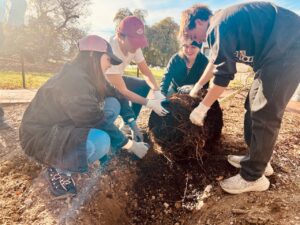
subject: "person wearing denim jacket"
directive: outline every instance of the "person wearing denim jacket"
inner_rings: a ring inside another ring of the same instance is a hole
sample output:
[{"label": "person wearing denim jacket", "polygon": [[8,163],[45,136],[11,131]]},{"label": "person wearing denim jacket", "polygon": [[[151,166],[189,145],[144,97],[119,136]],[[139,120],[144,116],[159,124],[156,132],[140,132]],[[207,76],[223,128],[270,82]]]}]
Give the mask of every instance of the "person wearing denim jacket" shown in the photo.
[{"label": "person wearing denim jacket", "polygon": [[73,61],[65,64],[60,72],[48,80],[38,91],[36,95],[25,111],[20,128],[20,137],[21,145],[26,154],[48,167],[47,176],[52,193],[57,196],[68,194],[76,194],[75,184],[71,176],[71,172],[86,172],[89,164],[104,157],[110,150],[117,151],[122,148],[134,153],[141,158],[146,154],[148,147],[144,142],[137,142],[129,140],[113,123],[119,114],[138,134],[139,130],[133,121],[134,114],[127,100],[113,87],[105,79],[104,72],[113,64],[118,64],[122,61],[114,55],[108,42],[96,35],[89,35],[79,41],[78,47],[80,51]]}]

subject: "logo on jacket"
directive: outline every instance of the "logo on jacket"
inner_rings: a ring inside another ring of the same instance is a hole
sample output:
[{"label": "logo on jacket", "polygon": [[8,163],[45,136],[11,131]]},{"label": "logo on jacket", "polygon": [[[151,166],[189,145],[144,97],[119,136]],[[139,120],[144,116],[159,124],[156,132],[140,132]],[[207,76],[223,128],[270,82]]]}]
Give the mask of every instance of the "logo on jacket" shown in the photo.
[{"label": "logo on jacket", "polygon": [[244,50],[240,50],[242,51],[236,51],[235,54],[234,54],[237,61],[248,64],[253,64],[254,56],[247,56],[246,51]]}]

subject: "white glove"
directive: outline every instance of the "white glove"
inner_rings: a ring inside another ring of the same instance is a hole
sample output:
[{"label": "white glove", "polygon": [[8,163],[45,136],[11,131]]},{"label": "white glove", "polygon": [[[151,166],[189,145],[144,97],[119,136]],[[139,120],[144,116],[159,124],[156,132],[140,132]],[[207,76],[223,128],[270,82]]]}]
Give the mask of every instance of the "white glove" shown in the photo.
[{"label": "white glove", "polygon": [[154,95],[154,98],[158,100],[163,100],[167,98],[162,94],[160,90],[156,90],[158,91],[153,91]]},{"label": "white glove", "polygon": [[128,151],[133,153],[138,157],[141,159],[142,158],[145,156],[149,148],[149,145],[148,144],[144,142],[140,142],[132,141],[133,142],[132,146],[128,149]]},{"label": "white glove", "polygon": [[203,126],[205,117],[206,117],[207,113],[207,112],[210,108],[210,107],[203,105],[205,104],[200,103],[191,113],[189,119],[190,117],[190,121],[194,124],[199,126]]},{"label": "white glove", "polygon": [[147,99],[147,102],[146,107],[147,107],[153,110],[154,112],[160,116],[164,116],[168,114],[169,113],[166,109],[161,106],[161,100],[153,99]]},{"label": "white glove", "polygon": [[189,94],[190,96],[196,98],[194,97],[198,97],[199,90],[200,91],[203,87],[203,86],[197,83],[197,85],[196,83],[192,89]]},{"label": "white glove", "polygon": [[189,94],[193,88],[195,86],[193,85],[184,85],[182,86],[177,88],[178,93],[181,94]]}]

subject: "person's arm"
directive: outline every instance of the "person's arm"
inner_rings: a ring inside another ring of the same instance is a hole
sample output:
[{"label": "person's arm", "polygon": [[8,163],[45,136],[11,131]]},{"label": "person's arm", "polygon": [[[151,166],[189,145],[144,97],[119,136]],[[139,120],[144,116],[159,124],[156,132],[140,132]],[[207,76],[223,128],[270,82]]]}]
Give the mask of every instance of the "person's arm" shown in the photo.
[{"label": "person's arm", "polygon": [[161,82],[160,87],[161,92],[165,95],[167,95],[171,82],[175,72],[174,70],[176,69],[175,62],[175,57],[172,57],[169,62],[167,66],[166,71],[163,77]]},{"label": "person's arm", "polygon": [[215,67],[213,63],[209,62],[207,66],[199,80],[195,85],[191,91],[190,94],[190,96],[195,97],[197,97],[197,95],[200,89],[202,89],[203,86],[211,80],[214,75],[213,72]]},{"label": "person's arm", "polygon": [[124,81],[122,76],[119,74],[110,74],[106,76],[108,81],[114,86],[115,86],[117,90],[129,100],[135,103],[141,104],[142,105],[146,105],[147,103],[147,99],[142,97],[142,96],[136,94],[128,89]]},{"label": "person's arm", "polygon": [[208,92],[205,97],[202,101],[202,105],[203,103],[204,105],[209,107],[219,98],[226,88],[226,87],[221,86],[214,84],[213,84],[211,88],[208,91]]},{"label": "person's arm", "polygon": [[149,68],[145,60],[137,64],[139,69],[140,69],[141,72],[144,76],[144,78],[147,83],[153,91],[155,91],[159,90],[159,88],[153,74]]}]

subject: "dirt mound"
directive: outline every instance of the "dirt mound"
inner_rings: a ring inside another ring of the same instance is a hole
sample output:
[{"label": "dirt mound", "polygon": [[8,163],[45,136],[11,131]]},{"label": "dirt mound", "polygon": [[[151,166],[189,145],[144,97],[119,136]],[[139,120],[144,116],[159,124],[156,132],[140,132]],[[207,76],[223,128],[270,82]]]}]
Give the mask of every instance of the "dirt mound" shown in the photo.
[{"label": "dirt mound", "polygon": [[206,90],[202,89],[198,98],[193,98],[186,94],[178,94],[172,95],[164,105],[170,112],[167,116],[163,117],[158,116],[156,113],[152,112],[149,119],[149,128],[151,140],[160,147],[162,153],[172,160],[179,161],[186,161],[194,158],[200,160],[201,160],[205,153],[212,150],[212,145],[220,139],[223,125],[222,111],[218,102],[216,101],[208,111],[203,127],[196,126],[190,122],[189,117],[193,109],[199,105],[200,101],[202,101],[207,92]]}]

